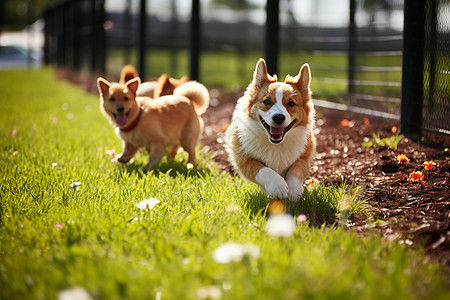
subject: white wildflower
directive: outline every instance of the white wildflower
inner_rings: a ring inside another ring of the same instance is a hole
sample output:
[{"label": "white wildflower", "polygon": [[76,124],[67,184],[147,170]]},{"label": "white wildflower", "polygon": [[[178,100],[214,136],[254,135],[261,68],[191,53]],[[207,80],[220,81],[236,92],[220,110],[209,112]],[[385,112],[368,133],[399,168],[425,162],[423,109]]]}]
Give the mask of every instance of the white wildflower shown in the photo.
[{"label": "white wildflower", "polygon": [[274,215],[269,218],[266,225],[265,229],[268,234],[275,237],[288,237],[294,234],[296,228],[296,224],[293,217],[287,214],[277,214],[279,215]]},{"label": "white wildflower", "polygon": [[213,258],[216,263],[223,264],[227,264],[231,262],[238,262],[242,260],[246,256],[252,258],[259,258],[260,254],[260,248],[256,245],[250,244],[248,243],[243,245],[236,243],[232,242],[228,242],[221,245],[215,250],[213,254]]},{"label": "white wildflower", "polygon": [[197,291],[197,297],[200,299],[219,299],[222,297],[222,293],[221,289],[217,286],[213,285],[209,286],[207,286],[199,288]]},{"label": "white wildflower", "polygon": [[236,243],[232,242],[231,242],[226,243],[221,245],[214,251],[213,256],[214,261],[221,264],[226,264],[232,262],[237,262],[241,260],[243,256],[242,250],[240,245]]},{"label": "white wildflower", "polygon": [[91,300],[93,299],[91,295],[82,287],[74,287],[74,288],[63,290],[58,293],[58,300]]},{"label": "white wildflower", "polygon": [[78,182],[72,182],[70,185],[70,187],[74,189],[74,190],[78,190],[79,186],[81,186],[81,182],[77,181]]},{"label": "white wildflower", "polygon": [[158,204],[160,204],[160,200],[156,198],[151,198],[142,201],[136,204],[136,208],[137,207],[141,209],[147,210],[152,209]]},{"label": "white wildflower", "polygon": [[246,256],[252,258],[259,258],[261,254],[260,248],[256,245],[248,243],[241,246],[243,251],[244,257]]}]

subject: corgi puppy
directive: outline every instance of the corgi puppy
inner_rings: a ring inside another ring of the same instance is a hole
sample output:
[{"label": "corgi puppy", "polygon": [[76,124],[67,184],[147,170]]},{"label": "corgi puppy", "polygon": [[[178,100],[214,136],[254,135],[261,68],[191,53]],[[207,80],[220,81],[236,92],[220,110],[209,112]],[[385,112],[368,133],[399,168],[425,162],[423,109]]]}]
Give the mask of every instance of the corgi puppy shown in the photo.
[{"label": "corgi puppy", "polygon": [[226,147],[232,164],[241,176],[258,184],[262,190],[274,199],[288,199],[296,202],[303,193],[303,183],[310,170],[312,160],[315,154],[316,143],[315,136],[313,132],[315,112],[311,99],[310,82],[311,78],[309,64],[304,64],[301,68],[298,75],[294,77],[287,76],[284,82],[277,82],[277,77],[268,75],[265,61],[261,59],[257,62],[252,81],[247,88],[244,95],[238,100],[227,135]]},{"label": "corgi puppy", "polygon": [[123,144],[123,150],[118,159],[122,163],[128,163],[141,148],[147,149],[150,155],[148,162],[142,169],[145,174],[159,162],[165,153],[166,147],[178,144],[189,154],[188,163],[195,163],[195,148],[203,128],[203,121],[200,116],[205,112],[209,104],[209,93],[205,86],[197,82],[193,81],[182,84],[173,91],[173,95],[164,96],[153,99],[146,97],[141,97],[137,95],[140,83],[139,77],[135,77],[123,84],[112,84],[100,76],[97,81],[100,98],[100,109],[109,120]]},{"label": "corgi puppy", "polygon": [[[171,95],[176,87],[177,87],[184,83],[188,82],[188,77],[184,76],[179,79],[172,78],[166,74],[162,74],[157,81],[144,82],[140,84],[137,93],[138,96],[143,96],[147,97],[156,98],[166,95]],[[135,77],[139,77],[138,73],[133,66],[128,64],[123,67],[121,71],[120,79],[119,83],[124,84]]]}]

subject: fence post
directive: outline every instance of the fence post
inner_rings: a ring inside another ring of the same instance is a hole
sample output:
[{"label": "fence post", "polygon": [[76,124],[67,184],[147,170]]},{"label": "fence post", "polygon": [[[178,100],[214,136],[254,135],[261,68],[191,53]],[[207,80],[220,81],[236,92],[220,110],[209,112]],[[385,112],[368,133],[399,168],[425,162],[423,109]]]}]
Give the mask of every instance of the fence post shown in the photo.
[{"label": "fence post", "polygon": [[146,1],[148,0],[140,0],[140,7],[139,30],[139,56],[138,63],[139,65],[138,70],[140,77],[144,82],[146,74],[146,72],[145,74],[146,64],[146,28],[147,30],[146,25],[147,24],[146,19],[147,15],[146,8]]},{"label": "fence post", "polygon": [[403,44],[402,75],[402,88],[401,111],[401,132],[406,136],[413,139],[418,140],[421,134],[423,95],[423,81],[424,59],[425,16],[425,1],[405,1],[404,6],[404,21]]},{"label": "fence post", "polygon": [[44,12],[44,21],[45,19],[44,26],[44,58],[44,65],[48,66],[51,63],[50,58],[50,54],[51,44],[50,42],[52,38],[50,22],[52,21],[52,15],[49,7],[47,7],[47,8]]},{"label": "fence post", "polygon": [[355,21],[356,5],[356,0],[350,0],[349,26],[348,29],[348,93],[351,100],[355,93],[355,68],[356,38],[356,25]]},{"label": "fence post", "polygon": [[81,68],[82,52],[82,47],[83,41],[81,36],[80,35],[80,18],[82,18],[82,3],[81,3],[77,1],[73,3],[73,25],[72,23],[73,29],[73,35],[72,39],[73,47],[73,66],[72,64],[73,69],[79,71]]},{"label": "fence post", "polygon": [[190,79],[199,81],[199,61],[201,36],[200,27],[200,0],[192,0],[191,24],[190,41]]},{"label": "fence post", "polygon": [[132,32],[133,34],[132,27],[133,29],[132,23],[133,21],[131,15],[131,0],[126,0],[125,9],[125,22],[124,27],[125,31],[124,42],[124,64],[130,64],[131,62],[131,58],[130,49],[134,46],[132,43]]},{"label": "fence post", "polygon": [[94,73],[96,72],[105,73],[106,51],[106,42],[104,28],[105,17],[104,2],[106,0],[92,0],[92,25],[91,38],[92,42],[91,49],[91,68]]},{"label": "fence post", "polygon": [[266,7],[266,14],[265,39],[265,57],[269,74],[276,74],[278,70],[278,56],[279,34],[279,0],[267,0]]}]

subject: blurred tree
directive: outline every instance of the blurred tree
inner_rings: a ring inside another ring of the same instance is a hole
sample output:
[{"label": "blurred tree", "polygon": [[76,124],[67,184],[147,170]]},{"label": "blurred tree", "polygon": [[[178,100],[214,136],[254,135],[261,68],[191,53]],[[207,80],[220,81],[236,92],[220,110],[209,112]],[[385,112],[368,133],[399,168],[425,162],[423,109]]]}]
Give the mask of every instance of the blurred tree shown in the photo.
[{"label": "blurred tree", "polygon": [[0,0],[0,30],[9,29],[20,29],[32,23],[38,19],[41,18],[46,7],[50,4],[60,2],[60,0]]}]

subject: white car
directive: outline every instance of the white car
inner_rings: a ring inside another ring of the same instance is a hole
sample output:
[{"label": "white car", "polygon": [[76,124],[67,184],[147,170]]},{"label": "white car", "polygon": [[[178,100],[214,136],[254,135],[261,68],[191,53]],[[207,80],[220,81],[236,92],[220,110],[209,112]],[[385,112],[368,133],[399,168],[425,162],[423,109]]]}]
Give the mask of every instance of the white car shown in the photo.
[{"label": "white car", "polygon": [[42,56],[42,52],[30,51],[18,46],[0,46],[0,69],[6,69],[29,68],[27,67],[33,68],[41,66]]}]

